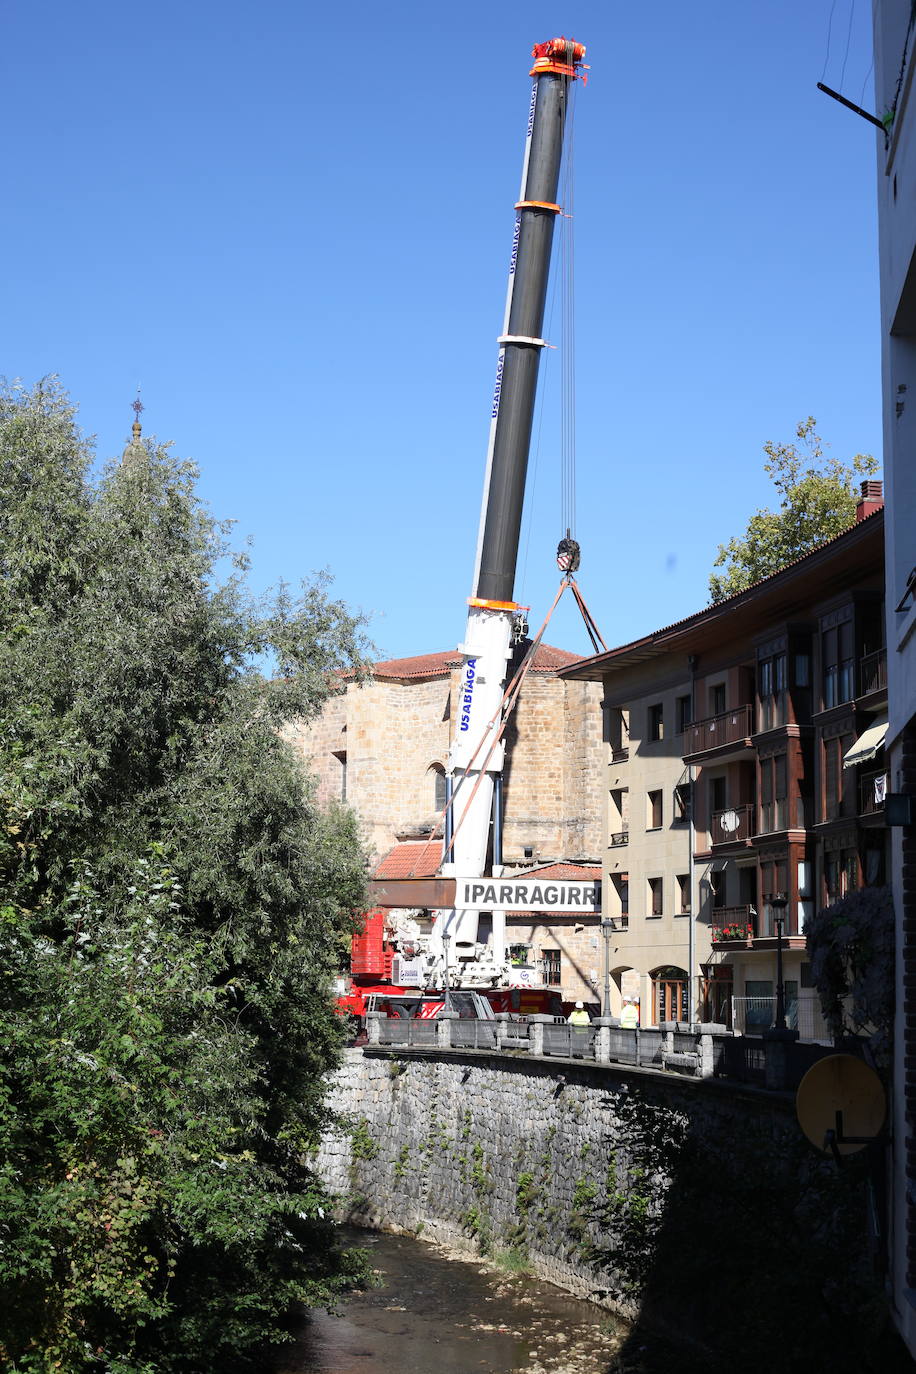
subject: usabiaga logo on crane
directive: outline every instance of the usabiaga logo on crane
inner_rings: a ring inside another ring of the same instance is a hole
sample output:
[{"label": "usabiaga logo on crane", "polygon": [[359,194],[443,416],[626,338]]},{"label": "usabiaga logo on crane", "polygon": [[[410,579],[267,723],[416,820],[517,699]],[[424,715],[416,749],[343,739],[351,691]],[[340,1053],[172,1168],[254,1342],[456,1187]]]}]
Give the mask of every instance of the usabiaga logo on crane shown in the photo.
[{"label": "usabiaga logo on crane", "polygon": [[465,666],[465,677],[460,704],[461,711],[459,728],[461,732],[465,732],[469,729],[470,721],[470,713],[476,676],[476,658],[469,658]]},{"label": "usabiaga logo on crane", "polygon": [[491,418],[495,419],[498,415],[504,365],[505,355],[501,350],[498,362],[492,409]]}]

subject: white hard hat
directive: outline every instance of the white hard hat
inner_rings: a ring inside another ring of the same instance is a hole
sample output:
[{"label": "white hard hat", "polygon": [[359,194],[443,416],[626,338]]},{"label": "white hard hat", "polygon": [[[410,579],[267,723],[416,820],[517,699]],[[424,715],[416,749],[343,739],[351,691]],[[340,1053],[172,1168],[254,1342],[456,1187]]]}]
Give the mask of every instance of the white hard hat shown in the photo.
[{"label": "white hard hat", "polygon": [[582,1009],[584,1005],[582,1000],[576,1001],[575,1005],[576,1009]]}]

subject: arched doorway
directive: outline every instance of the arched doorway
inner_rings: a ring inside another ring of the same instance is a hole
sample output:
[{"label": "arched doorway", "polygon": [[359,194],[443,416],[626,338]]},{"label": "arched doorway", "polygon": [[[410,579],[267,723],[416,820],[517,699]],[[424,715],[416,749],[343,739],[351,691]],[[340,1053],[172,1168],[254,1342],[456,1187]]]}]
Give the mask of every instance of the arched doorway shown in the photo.
[{"label": "arched doorway", "polygon": [[688,975],[684,969],[673,966],[662,966],[651,973],[653,997],[652,1016],[652,1023],[657,1025],[664,1021],[687,1021],[689,1017],[688,1006]]}]

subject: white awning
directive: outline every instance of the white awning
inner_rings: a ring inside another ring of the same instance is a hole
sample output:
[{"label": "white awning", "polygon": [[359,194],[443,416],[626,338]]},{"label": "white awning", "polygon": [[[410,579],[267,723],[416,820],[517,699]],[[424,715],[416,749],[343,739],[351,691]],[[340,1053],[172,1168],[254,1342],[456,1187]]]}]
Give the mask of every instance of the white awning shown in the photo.
[{"label": "white awning", "polygon": [[885,718],[877,721],[862,733],[855,743],[844,756],[843,765],[844,769],[849,768],[872,759],[883,744],[888,728],[889,721]]}]

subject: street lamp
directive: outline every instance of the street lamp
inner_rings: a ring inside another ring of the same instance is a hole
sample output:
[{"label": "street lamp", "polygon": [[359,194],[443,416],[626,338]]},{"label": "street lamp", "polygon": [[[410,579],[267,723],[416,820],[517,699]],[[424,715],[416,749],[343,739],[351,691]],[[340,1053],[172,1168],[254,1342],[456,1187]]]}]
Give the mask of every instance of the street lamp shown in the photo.
[{"label": "street lamp", "polygon": [[783,938],[785,919],[785,911],[789,900],[784,892],[771,895],[770,904],[774,910],[773,918],[776,931],[776,1010],[775,1025],[777,1029],[786,1030],[785,1005],[785,990],[783,976]]},{"label": "street lamp", "polygon": [[614,925],[613,920],[609,918],[602,918],[601,923],[601,928],[604,941],[604,988],[602,1012],[602,1016],[606,1018],[610,1016],[610,940]]},{"label": "street lamp", "polygon": [[451,937],[447,932],[443,932],[442,940],[444,951],[445,968],[444,972],[445,1012],[451,1012],[449,976],[449,946]]}]

